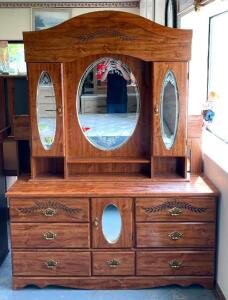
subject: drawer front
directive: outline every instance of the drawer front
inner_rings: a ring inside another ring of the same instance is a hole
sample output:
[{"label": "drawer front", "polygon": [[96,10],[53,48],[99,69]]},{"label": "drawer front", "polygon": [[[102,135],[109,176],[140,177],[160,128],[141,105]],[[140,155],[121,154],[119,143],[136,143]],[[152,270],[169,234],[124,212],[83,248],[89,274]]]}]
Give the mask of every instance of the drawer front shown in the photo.
[{"label": "drawer front", "polygon": [[136,233],[137,247],[215,247],[215,225],[212,223],[205,224],[195,223],[136,223]]},{"label": "drawer front", "polygon": [[89,237],[90,237],[89,230],[89,224],[75,223],[71,224],[67,223],[62,223],[58,224],[54,223],[49,224],[43,223],[44,224],[34,223],[11,223],[11,229],[12,247],[15,248],[89,248],[90,244]]},{"label": "drawer front", "polygon": [[13,275],[18,276],[81,276],[91,276],[91,269],[90,265],[91,261],[90,254],[89,252],[18,252],[14,251],[13,254]]},{"label": "drawer front", "polygon": [[163,221],[201,221],[214,221],[216,214],[216,202],[215,198],[187,198],[183,199],[173,198],[136,198],[136,222]]},{"label": "drawer front", "polygon": [[207,251],[199,252],[201,251],[193,252],[188,251],[162,252],[141,252],[141,251],[136,254],[136,275],[141,276],[146,275],[165,276],[174,275],[197,276],[203,275],[205,276],[209,276],[213,275],[214,271],[214,251]]},{"label": "drawer front", "polygon": [[106,101],[107,100],[104,99],[100,100],[87,100],[85,103],[85,113],[106,113],[107,108]]},{"label": "drawer front", "polygon": [[86,197],[85,199],[80,198],[36,198],[23,199],[15,198],[10,198],[10,216],[12,222],[73,222],[87,222],[89,219],[89,201]]},{"label": "drawer front", "polygon": [[135,273],[135,253],[133,252],[100,252],[94,252],[93,255],[93,275],[101,276],[110,275],[114,275],[112,276],[119,275],[134,275]]}]

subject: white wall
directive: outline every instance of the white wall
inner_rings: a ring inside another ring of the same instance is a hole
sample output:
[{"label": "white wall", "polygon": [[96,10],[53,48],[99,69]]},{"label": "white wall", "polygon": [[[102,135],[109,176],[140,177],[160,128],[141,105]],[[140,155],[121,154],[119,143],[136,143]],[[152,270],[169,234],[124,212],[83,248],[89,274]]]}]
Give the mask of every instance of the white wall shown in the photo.
[{"label": "white wall", "polygon": [[[30,31],[32,27],[31,24],[31,8],[0,8],[0,40],[23,40],[22,33],[24,31]],[[72,8],[72,17],[82,14],[94,11],[109,10],[108,8]],[[135,14],[139,14],[139,8],[112,8],[111,10],[118,11],[130,12]]]}]

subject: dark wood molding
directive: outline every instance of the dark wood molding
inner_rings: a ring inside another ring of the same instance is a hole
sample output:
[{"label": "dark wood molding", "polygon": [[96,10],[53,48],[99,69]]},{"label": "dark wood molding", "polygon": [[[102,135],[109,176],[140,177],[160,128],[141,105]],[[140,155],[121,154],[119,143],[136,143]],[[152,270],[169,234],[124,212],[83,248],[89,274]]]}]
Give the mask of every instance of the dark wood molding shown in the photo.
[{"label": "dark wood molding", "polygon": [[85,1],[65,2],[15,2],[4,2],[0,3],[0,8],[139,8],[139,0],[132,0],[128,1],[98,1],[100,2],[94,1]]},{"label": "dark wood molding", "polygon": [[218,283],[216,281],[215,286],[215,291],[217,295],[220,300],[227,300],[227,299],[224,295]]}]

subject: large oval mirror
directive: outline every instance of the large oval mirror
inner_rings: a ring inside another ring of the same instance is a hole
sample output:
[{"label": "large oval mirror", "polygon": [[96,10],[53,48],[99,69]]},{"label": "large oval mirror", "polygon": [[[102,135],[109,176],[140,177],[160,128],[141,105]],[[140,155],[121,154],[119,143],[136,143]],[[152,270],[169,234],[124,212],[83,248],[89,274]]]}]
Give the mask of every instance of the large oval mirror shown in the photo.
[{"label": "large oval mirror", "polygon": [[177,131],[178,122],[179,118],[179,103],[177,85],[175,77],[172,71],[170,69],[166,74],[164,78],[162,86],[160,110],[161,129],[162,137],[165,146],[168,150],[171,149],[174,143]]},{"label": "large oval mirror", "polygon": [[121,216],[119,210],[115,205],[111,204],[110,204],[105,207],[105,208],[102,215],[102,231],[105,238],[109,243],[113,244],[117,242],[119,238],[121,233],[122,223]]},{"label": "large oval mirror", "polygon": [[50,75],[46,72],[42,72],[38,82],[37,91],[36,107],[37,113],[37,120],[39,133],[41,142],[45,150],[50,150],[52,145],[54,141],[56,130],[56,103],[54,89],[52,81]]},{"label": "large oval mirror", "polygon": [[128,66],[121,61],[110,57],[106,57],[98,60],[90,65],[81,79],[77,95],[77,115],[82,131],[89,142],[100,150],[113,150],[118,148],[128,141],[132,135],[136,127],[139,115],[139,109],[140,103],[138,86],[134,75]]}]

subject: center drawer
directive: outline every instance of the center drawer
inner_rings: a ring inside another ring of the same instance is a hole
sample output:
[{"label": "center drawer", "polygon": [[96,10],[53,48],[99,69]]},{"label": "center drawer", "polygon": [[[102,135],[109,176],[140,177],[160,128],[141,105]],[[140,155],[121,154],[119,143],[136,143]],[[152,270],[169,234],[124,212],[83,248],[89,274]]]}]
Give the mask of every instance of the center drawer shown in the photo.
[{"label": "center drawer", "polygon": [[11,228],[12,248],[90,248],[90,242],[89,223],[50,223],[51,224],[43,223],[12,223]]},{"label": "center drawer", "polygon": [[15,276],[91,276],[91,257],[89,252],[65,252],[61,251],[55,252],[22,252],[14,251],[12,256],[13,260],[13,267]]},{"label": "center drawer", "polygon": [[93,275],[103,276],[110,275],[114,276],[117,275],[119,276],[124,275],[134,275],[135,273],[135,253],[133,252],[94,252],[93,255]]}]

